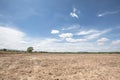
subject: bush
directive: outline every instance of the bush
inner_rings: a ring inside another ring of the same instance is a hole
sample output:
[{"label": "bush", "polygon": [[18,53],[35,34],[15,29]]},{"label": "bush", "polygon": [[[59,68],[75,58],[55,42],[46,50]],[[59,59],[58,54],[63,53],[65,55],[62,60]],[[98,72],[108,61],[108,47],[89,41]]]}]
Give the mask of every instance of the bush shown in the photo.
[{"label": "bush", "polygon": [[34,47],[28,47],[27,50],[27,52],[31,53],[34,49],[32,48]]}]

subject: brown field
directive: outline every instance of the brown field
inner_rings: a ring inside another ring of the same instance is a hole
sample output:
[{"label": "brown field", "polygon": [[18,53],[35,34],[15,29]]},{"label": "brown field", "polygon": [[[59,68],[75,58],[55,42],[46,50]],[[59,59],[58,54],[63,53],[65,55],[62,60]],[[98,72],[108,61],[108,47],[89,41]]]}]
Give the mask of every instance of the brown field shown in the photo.
[{"label": "brown field", "polygon": [[48,53],[40,54],[36,54],[32,53],[34,54],[0,54],[0,80],[120,80],[120,54],[46,54]]}]

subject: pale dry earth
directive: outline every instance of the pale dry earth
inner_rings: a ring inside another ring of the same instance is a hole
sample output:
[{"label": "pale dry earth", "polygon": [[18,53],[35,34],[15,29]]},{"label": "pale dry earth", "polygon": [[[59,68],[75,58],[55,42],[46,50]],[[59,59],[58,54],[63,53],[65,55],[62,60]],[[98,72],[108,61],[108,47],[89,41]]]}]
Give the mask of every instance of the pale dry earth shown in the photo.
[{"label": "pale dry earth", "polygon": [[28,54],[24,53],[22,54],[0,54],[0,80],[120,80],[120,54],[49,54],[45,53],[41,54]]}]

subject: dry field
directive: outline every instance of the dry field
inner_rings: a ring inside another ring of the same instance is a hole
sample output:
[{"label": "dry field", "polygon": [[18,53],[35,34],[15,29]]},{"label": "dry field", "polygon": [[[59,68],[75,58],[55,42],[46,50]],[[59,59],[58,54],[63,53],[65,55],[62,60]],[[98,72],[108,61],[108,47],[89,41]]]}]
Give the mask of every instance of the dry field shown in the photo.
[{"label": "dry field", "polygon": [[120,54],[0,54],[0,80],[120,80]]}]

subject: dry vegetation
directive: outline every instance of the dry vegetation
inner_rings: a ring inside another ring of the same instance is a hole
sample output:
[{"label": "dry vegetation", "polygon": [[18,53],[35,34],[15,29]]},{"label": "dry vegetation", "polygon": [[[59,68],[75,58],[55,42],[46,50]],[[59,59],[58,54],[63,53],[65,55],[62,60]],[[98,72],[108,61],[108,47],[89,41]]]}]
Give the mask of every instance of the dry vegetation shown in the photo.
[{"label": "dry vegetation", "polygon": [[47,54],[43,53],[45,54],[0,54],[0,80],[120,80],[120,54]]}]

